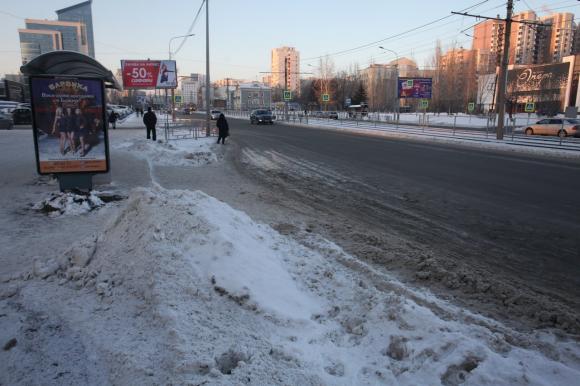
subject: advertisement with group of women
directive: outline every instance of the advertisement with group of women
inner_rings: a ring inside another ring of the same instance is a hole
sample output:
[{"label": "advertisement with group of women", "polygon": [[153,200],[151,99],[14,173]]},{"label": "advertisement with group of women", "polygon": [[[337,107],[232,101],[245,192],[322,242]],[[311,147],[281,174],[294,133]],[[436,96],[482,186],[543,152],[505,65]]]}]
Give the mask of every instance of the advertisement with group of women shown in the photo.
[{"label": "advertisement with group of women", "polygon": [[81,172],[107,172],[109,164],[108,159],[108,146],[106,129],[103,84],[101,79],[81,78],[31,77],[31,94],[34,118],[35,140],[38,170],[40,174]]}]

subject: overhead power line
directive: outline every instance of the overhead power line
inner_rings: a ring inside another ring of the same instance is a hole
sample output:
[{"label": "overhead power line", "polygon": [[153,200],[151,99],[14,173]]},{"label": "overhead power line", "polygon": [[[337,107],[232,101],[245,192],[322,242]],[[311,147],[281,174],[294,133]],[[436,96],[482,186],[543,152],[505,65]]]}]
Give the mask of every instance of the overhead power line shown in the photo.
[{"label": "overhead power line", "polygon": [[[370,47],[377,45],[385,41],[408,34],[409,33],[439,22],[448,19],[454,15],[447,15],[437,19],[419,26],[410,29],[403,32],[392,35],[376,41],[372,42],[348,49],[335,52],[330,54],[307,58],[301,60],[301,62],[317,60],[326,57],[330,57],[346,53],[353,52]],[[462,10],[462,11],[466,11],[474,8],[488,2],[490,0],[485,0],[477,3]]]},{"label": "overhead power line", "polygon": [[[190,35],[192,32],[195,26],[205,3],[205,0],[202,0],[202,2],[193,21],[188,30],[186,35]],[[185,36],[178,47],[177,48],[172,54],[175,55],[179,52],[184,45],[187,40],[189,36]]]}]

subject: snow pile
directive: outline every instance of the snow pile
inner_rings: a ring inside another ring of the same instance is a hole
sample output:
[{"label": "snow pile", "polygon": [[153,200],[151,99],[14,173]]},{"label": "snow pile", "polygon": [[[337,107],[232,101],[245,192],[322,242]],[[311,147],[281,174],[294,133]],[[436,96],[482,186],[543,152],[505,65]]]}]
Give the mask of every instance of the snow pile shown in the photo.
[{"label": "snow pile", "polygon": [[[34,275],[46,279],[31,282],[19,291],[20,303],[52,308],[49,313],[67,321],[82,338],[88,367],[103,369],[112,384],[185,384],[236,385],[245,384],[331,385],[456,385],[460,384],[571,385],[580,377],[580,345],[545,332],[525,335],[486,319],[455,308],[427,294],[412,291],[388,275],[354,259],[333,244],[305,232],[301,245],[201,192],[166,190],[158,188],[133,190],[126,206],[102,233],[78,243],[63,256],[35,264]],[[47,375],[23,370],[17,379],[0,375],[1,383],[34,383]],[[16,346],[8,352],[6,362],[15,368],[27,354]],[[61,378],[60,383],[102,384],[102,380],[83,373],[85,378]],[[36,331],[44,331],[42,325],[35,325]],[[26,336],[17,336],[17,341],[25,341]]]},{"label": "snow pile", "polygon": [[56,193],[51,193],[49,197],[40,201],[32,205],[32,209],[46,214],[51,217],[68,216],[83,214],[104,206],[105,202],[100,199],[96,191],[92,191],[88,194],[76,193],[69,192],[65,193],[60,192]]},{"label": "snow pile", "polygon": [[126,151],[141,159],[149,161],[156,165],[167,166],[202,166],[217,162],[218,158],[214,152],[215,138],[211,138],[189,139],[185,139],[173,141],[168,143],[156,142],[142,138],[137,138],[115,145],[116,149]]}]

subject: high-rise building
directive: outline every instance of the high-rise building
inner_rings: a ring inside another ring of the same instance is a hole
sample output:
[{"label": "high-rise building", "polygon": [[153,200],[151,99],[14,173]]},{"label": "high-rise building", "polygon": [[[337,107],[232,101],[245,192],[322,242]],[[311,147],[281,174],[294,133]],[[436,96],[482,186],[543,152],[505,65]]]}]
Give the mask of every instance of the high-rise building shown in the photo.
[{"label": "high-rise building", "polygon": [[272,49],[271,54],[271,86],[293,91],[298,95],[300,91],[300,65],[299,61],[300,59],[299,52],[293,47],[284,47],[286,46]]},{"label": "high-rise building", "polygon": [[56,11],[59,17],[57,21],[49,20],[25,19],[26,28],[18,30],[20,39],[22,60],[25,64],[37,56],[51,51],[66,50],[78,52],[94,57],[94,49],[92,25],[91,1],[87,1],[61,10]]},{"label": "high-rise building", "polygon": [[561,62],[564,57],[568,56],[572,53],[574,38],[574,34],[576,27],[574,20],[574,14],[570,13],[556,13],[539,18],[539,21],[545,25],[540,28],[539,37],[537,40],[537,53],[536,55],[538,64]]},{"label": "high-rise building", "polygon": [[[472,50],[477,50],[477,70],[481,73],[487,73],[492,71],[499,63],[503,48],[505,22],[496,20],[487,20],[478,24],[474,28],[474,34],[472,46]],[[534,55],[536,43],[536,31],[535,26],[523,23],[512,23],[510,38],[509,64],[529,64],[534,62]],[[537,21],[536,13],[532,11],[524,11],[513,16],[513,20]]]},{"label": "high-rise building", "polygon": [[59,31],[36,29],[18,29],[20,41],[22,61],[24,65],[37,56],[51,51],[62,50],[62,36]]},{"label": "high-rise building", "polygon": [[78,22],[41,20],[27,19],[25,21],[27,31],[33,31],[37,30],[58,32],[58,35],[53,35],[61,38],[60,41],[57,45],[61,50],[65,50],[79,52],[88,55],[88,47],[85,28],[82,23]]},{"label": "high-rise building", "polygon": [[80,22],[83,24],[82,28],[85,29],[84,36],[86,36],[88,48],[88,55],[94,58],[95,56],[94,42],[92,18],[92,11],[91,6],[92,0],[90,0],[58,10],[56,12],[59,21],[65,21]]},{"label": "high-rise building", "polygon": [[189,105],[193,104],[202,106],[200,105],[198,96],[202,86],[205,84],[205,75],[201,74],[190,74],[190,77],[186,78],[182,78],[180,81],[181,85],[181,93],[184,104]]},{"label": "high-rise building", "polygon": [[[524,23],[513,23],[510,38],[510,57],[509,64],[529,64],[533,63],[536,40],[536,26]],[[537,20],[537,16],[535,12],[531,11],[526,11],[516,14],[513,18],[513,20],[531,21],[533,22]]]},{"label": "high-rise building", "polygon": [[[572,53],[574,45],[574,36],[576,28],[573,13],[556,13],[538,18],[534,11],[526,11],[514,15],[513,19],[542,23],[538,25],[532,25],[524,23],[513,22],[510,38],[509,64],[515,65],[526,64],[542,64],[558,62]],[[472,48],[478,51],[478,72],[490,72],[498,64],[502,53],[505,23],[497,20],[488,20],[475,25]]]}]

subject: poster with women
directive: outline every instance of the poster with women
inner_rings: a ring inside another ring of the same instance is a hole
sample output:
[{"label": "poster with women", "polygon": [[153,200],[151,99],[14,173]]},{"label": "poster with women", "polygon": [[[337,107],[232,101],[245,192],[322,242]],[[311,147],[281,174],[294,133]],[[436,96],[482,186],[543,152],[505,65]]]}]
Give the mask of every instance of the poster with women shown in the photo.
[{"label": "poster with women", "polygon": [[108,172],[109,168],[108,140],[105,121],[104,88],[102,80],[91,78],[48,77],[31,77],[30,81],[33,118],[33,126],[38,173],[42,174],[65,173],[99,173]]}]

